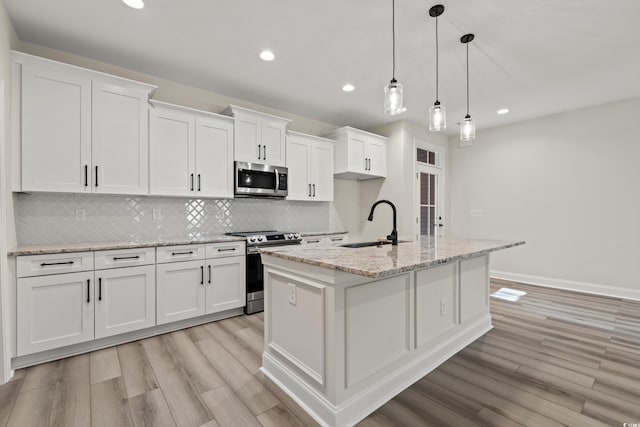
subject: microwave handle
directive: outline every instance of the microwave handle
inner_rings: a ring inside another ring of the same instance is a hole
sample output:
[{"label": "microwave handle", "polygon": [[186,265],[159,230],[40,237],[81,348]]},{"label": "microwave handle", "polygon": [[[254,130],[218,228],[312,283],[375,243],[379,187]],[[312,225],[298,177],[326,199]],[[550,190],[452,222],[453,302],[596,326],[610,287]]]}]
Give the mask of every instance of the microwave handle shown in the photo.
[{"label": "microwave handle", "polygon": [[279,176],[278,169],[275,169],[275,174],[276,182],[275,191],[277,192],[280,187]]}]

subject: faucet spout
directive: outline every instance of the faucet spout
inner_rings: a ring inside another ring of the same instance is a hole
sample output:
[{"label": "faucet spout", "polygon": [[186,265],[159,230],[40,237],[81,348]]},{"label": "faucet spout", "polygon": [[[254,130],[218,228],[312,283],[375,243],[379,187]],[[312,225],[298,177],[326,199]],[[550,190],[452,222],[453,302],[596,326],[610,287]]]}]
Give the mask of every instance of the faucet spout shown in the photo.
[{"label": "faucet spout", "polygon": [[371,208],[370,213],[368,217],[368,221],[373,221],[374,211],[377,206],[382,203],[388,204],[392,208],[393,214],[393,228],[391,233],[387,237],[388,240],[391,240],[393,246],[397,246],[398,242],[397,231],[397,214],[395,205],[391,202],[387,200],[379,200],[374,203]]}]

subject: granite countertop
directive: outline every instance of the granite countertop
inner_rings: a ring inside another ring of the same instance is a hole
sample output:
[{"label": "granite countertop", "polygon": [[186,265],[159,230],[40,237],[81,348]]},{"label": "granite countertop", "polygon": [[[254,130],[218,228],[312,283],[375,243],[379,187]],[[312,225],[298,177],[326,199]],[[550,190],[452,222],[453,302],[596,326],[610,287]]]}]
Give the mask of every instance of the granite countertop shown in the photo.
[{"label": "granite countertop", "polygon": [[243,237],[221,235],[198,239],[190,239],[184,238],[143,241],[111,241],[103,242],[69,243],[43,244],[34,245],[20,246],[12,250],[8,251],[8,256],[35,255],[91,251],[153,247],[196,244],[219,243],[245,241]]},{"label": "granite countertop", "polygon": [[400,243],[395,247],[388,244],[361,248],[348,248],[337,246],[326,247],[302,246],[291,246],[272,248],[261,248],[261,253],[275,257],[364,276],[371,278],[380,278],[460,259],[469,258],[516,246],[523,245],[525,241],[508,241],[477,239],[467,239],[447,237],[438,238],[422,238],[417,241]]}]

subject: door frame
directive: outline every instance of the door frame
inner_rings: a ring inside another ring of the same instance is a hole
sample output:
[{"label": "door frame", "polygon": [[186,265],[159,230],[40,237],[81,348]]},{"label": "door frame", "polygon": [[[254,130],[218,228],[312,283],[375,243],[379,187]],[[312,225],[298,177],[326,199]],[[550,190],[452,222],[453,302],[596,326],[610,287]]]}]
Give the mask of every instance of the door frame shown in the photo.
[{"label": "door frame", "polygon": [[[413,234],[417,239],[420,235],[420,225],[419,221],[420,213],[420,193],[419,174],[420,172],[436,174],[438,176],[437,203],[437,215],[443,219],[444,224],[446,224],[446,187],[445,182],[446,172],[445,168],[446,162],[446,151],[441,145],[430,143],[418,138],[414,138],[412,158],[413,158],[413,212],[415,220],[413,223]],[[417,161],[417,148],[429,150],[437,153],[438,165],[434,166],[423,163]]]},{"label": "door frame", "polygon": [[[6,168],[2,167],[3,172],[0,176],[0,384],[7,382],[12,376],[10,361],[10,348],[8,341],[9,337],[8,308],[8,289],[9,283],[7,253],[7,221],[5,209],[7,205],[8,190]],[[8,140],[6,115],[5,90],[5,81],[0,78],[0,164],[7,166],[7,160],[6,156]]]}]

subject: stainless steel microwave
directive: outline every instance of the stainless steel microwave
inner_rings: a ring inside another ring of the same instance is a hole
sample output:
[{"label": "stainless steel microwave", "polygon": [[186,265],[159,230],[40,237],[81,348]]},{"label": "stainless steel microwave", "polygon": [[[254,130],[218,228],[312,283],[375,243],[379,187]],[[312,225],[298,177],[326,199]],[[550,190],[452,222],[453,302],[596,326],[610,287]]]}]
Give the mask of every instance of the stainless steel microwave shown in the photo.
[{"label": "stainless steel microwave", "polygon": [[287,196],[288,192],[288,169],[284,167],[271,166],[257,163],[240,162],[235,161],[235,195],[242,197],[272,197],[283,198]]}]

